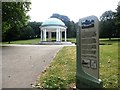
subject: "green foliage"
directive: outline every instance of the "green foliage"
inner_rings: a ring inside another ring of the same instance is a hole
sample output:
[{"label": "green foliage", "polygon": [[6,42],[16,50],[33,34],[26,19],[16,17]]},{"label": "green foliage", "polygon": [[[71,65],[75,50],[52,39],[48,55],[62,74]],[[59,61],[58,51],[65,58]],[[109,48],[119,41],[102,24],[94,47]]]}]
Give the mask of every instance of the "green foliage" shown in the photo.
[{"label": "green foliage", "polygon": [[114,21],[112,18],[112,20],[102,21],[100,23],[100,37],[105,38],[112,38],[117,37],[117,34]]},{"label": "green foliage", "polygon": [[[32,45],[33,44],[37,44],[40,40],[40,38],[37,38],[35,39],[23,40],[11,41],[11,44],[28,44]],[[2,44],[8,44],[8,42],[2,42]]]},{"label": "green foliage", "polygon": [[69,42],[76,43],[76,38],[67,38],[68,43]]},{"label": "green foliage", "polygon": [[[120,26],[120,6],[118,6],[116,10],[117,10],[116,17],[116,25],[118,26]],[[120,27],[119,27],[119,28],[120,28]]]},{"label": "green foliage", "polygon": [[29,22],[28,25],[31,26],[34,32],[36,37],[40,37],[40,27],[42,23],[43,22]]},{"label": "green foliage", "polygon": [[76,37],[76,23],[73,22],[75,21],[71,21],[67,23],[66,22],[67,30],[67,37],[69,38]]},{"label": "green foliage", "polygon": [[115,16],[116,18],[115,17],[115,22],[116,28],[117,36],[120,37],[120,6],[118,6],[116,10],[117,11]]},{"label": "green foliage", "polygon": [[29,18],[30,17],[26,14],[30,9],[30,4],[32,3],[28,2],[2,2],[2,20],[3,24],[2,28],[3,40],[11,41],[11,40],[19,37],[20,31],[19,32],[20,28],[21,28],[26,25]]},{"label": "green foliage", "polygon": [[20,39],[27,39],[34,38],[35,34],[35,32],[34,32],[32,27],[30,26],[26,26],[24,27],[20,30],[20,32],[21,30]]},{"label": "green foliage", "polygon": [[7,32],[8,32],[11,27],[12,26],[8,23],[7,22],[3,22],[2,25],[3,29],[2,27],[2,38],[3,40],[6,39]]},{"label": "green foliage", "polygon": [[118,43],[117,39],[113,39],[110,41],[106,39],[103,39],[99,41],[102,43],[112,44],[110,45],[103,45],[101,46],[100,44],[100,78],[102,79],[103,83],[103,87],[108,88],[117,88],[118,86],[118,74],[119,76],[118,67]]},{"label": "green foliage", "polygon": [[76,62],[76,55],[75,57],[76,51],[75,47],[64,47],[56,56],[53,61],[50,65],[49,68],[48,68],[44,71],[43,72],[41,76],[38,80],[36,84],[40,86],[37,87],[46,88],[61,88],[61,90],[63,90],[63,88],[65,88],[70,87],[68,86],[72,83],[75,83],[76,76],[75,78],[76,70],[76,65],[75,60]]},{"label": "green foliage", "polygon": [[[11,44],[38,44],[36,43],[40,42],[40,38],[35,38],[35,39],[21,40],[11,41]],[[68,38],[67,41],[74,43],[76,43],[76,39],[74,38]],[[24,34],[25,32],[26,31],[26,35],[27,35],[27,33],[26,29],[21,35],[22,36],[21,39],[23,38],[23,39],[27,39],[26,36]],[[52,38],[52,41],[55,41],[56,39],[57,38]],[[4,44],[8,44],[8,42],[1,42]],[[31,36],[27,37],[30,38],[30,37]],[[23,31],[22,29],[21,31]],[[29,30],[28,29],[28,31],[29,31]],[[64,40],[64,39],[63,38],[63,40]],[[24,37],[24,36],[25,36],[25,37]]]},{"label": "green foliage", "polygon": [[115,26],[115,17],[114,12],[113,12],[109,10],[109,11],[104,12],[100,18],[100,37],[105,38],[110,38],[117,37],[117,34]]},{"label": "green foliage", "polygon": [[54,12],[50,18],[57,18],[63,21],[65,24],[71,20],[67,17],[69,16],[62,15],[55,13]]},{"label": "green foliage", "polygon": [[25,14],[30,10],[30,2],[2,2],[2,17],[3,15],[2,20],[4,22],[8,22],[11,26],[12,27],[16,27],[14,26],[19,27],[20,27],[24,26],[29,18],[30,17]]},{"label": "green foliage", "polygon": [[66,84],[65,85],[66,81],[62,78],[57,76],[51,75],[50,78],[45,78],[43,83],[45,88],[64,88]]},{"label": "green foliage", "polygon": [[104,12],[100,18],[100,37],[104,38],[108,37],[106,38],[119,38],[120,36],[120,6],[118,6],[116,10],[116,12],[112,12],[111,10]]},{"label": "green foliage", "polygon": [[112,19],[114,19],[114,12],[113,12],[110,10],[106,11],[105,11],[100,18],[101,21],[106,21]]}]

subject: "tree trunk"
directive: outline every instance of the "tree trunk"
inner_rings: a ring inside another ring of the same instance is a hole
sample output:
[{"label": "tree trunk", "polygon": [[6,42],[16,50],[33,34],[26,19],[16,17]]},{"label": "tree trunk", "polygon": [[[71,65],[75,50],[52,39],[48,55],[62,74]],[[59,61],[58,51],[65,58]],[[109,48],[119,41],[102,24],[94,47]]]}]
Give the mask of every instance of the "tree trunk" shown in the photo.
[{"label": "tree trunk", "polygon": [[8,43],[10,44],[10,39]]},{"label": "tree trunk", "polygon": [[111,38],[109,38],[109,41],[111,41]]}]

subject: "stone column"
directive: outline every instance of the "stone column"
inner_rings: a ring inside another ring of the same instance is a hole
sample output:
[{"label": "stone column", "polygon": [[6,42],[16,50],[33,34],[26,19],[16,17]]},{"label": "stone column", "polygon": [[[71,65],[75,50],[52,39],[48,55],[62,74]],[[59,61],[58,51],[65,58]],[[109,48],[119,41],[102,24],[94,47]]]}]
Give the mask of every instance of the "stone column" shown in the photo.
[{"label": "stone column", "polygon": [[46,40],[46,28],[45,30],[45,42]]},{"label": "stone column", "polygon": [[41,43],[43,41],[42,34],[43,31],[41,29]]},{"label": "stone column", "polygon": [[62,41],[62,30],[60,33],[60,38],[61,36],[60,41]]},{"label": "stone column", "polygon": [[46,29],[44,29],[44,32],[43,41],[46,41]]}]

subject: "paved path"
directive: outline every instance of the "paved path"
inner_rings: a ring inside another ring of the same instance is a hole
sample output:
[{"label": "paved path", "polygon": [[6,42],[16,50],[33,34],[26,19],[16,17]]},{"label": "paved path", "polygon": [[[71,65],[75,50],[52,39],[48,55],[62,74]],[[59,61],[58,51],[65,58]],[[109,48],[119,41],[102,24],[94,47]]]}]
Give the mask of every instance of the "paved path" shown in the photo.
[{"label": "paved path", "polygon": [[30,46],[22,45],[24,46],[19,45],[17,46],[6,46],[2,48],[2,79],[2,88],[31,88],[31,85],[29,84],[34,84],[37,78],[45,68],[45,67],[49,65],[49,64],[53,59],[56,54],[63,46],[57,45],[59,46],[50,45],[52,46],[45,45],[47,46],[38,45]]}]

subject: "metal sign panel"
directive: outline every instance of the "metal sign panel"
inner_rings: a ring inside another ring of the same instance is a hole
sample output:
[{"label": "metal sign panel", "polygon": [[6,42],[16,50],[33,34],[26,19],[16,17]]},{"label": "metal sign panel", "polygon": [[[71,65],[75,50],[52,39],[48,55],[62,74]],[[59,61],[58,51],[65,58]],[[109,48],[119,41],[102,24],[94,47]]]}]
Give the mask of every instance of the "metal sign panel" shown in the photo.
[{"label": "metal sign panel", "polygon": [[77,60],[77,64],[76,62],[77,67],[76,78],[76,87],[77,89],[86,88],[102,88],[102,82],[99,78],[99,31],[98,27],[99,21],[97,17],[95,16],[88,16],[90,17],[86,17],[79,20],[78,24],[79,26],[77,30],[77,58],[76,56]]},{"label": "metal sign panel", "polygon": [[81,64],[83,69],[85,73],[89,74],[97,78],[99,78],[99,38],[98,25],[99,21],[97,17],[93,16],[88,16],[90,17],[83,18],[79,20],[80,32],[81,35],[80,36],[81,44],[80,42],[81,46],[80,44],[81,48],[80,46],[81,50]]}]

